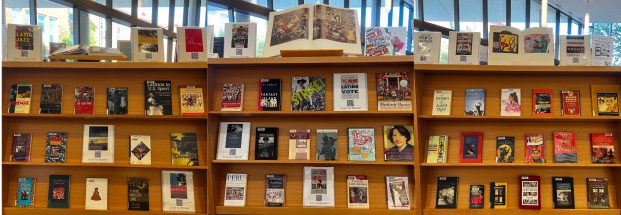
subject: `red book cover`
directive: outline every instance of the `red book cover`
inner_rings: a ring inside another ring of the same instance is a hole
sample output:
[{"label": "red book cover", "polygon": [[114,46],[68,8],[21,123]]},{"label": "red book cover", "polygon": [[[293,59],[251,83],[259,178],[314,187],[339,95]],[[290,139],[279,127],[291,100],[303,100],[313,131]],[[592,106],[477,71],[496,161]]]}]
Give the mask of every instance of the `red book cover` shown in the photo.
[{"label": "red book cover", "polygon": [[612,133],[591,133],[592,141],[592,160],[593,164],[612,164],[616,163],[615,158],[613,135]]},{"label": "red book cover", "polygon": [[526,163],[546,163],[545,142],[545,134],[527,134],[525,135],[526,151],[525,158]]},{"label": "red book cover", "polygon": [[552,111],[552,90],[550,89],[533,89],[533,116],[553,116]]},{"label": "red book cover", "polygon": [[75,90],[75,99],[74,114],[94,114],[94,88],[92,87],[76,87]]},{"label": "red book cover", "polygon": [[555,163],[577,163],[577,153],[575,136],[575,132],[554,132],[555,150]]},{"label": "red book cover", "polygon": [[580,91],[562,91],[562,115],[565,116],[579,116],[581,115],[580,102]]},{"label": "red book cover", "polygon": [[185,29],[186,52],[203,52],[202,29]]},{"label": "red book cover", "polygon": [[30,160],[30,151],[32,137],[31,134],[23,133],[21,134],[14,134],[13,137],[11,153],[10,161],[19,162],[29,162]]},{"label": "red book cover", "polygon": [[521,176],[519,180],[521,189],[520,194],[520,200],[519,209],[527,209],[540,210],[541,208],[540,182],[540,176]]},{"label": "red book cover", "polygon": [[460,154],[459,163],[482,163],[482,132],[462,132],[461,135]]}]

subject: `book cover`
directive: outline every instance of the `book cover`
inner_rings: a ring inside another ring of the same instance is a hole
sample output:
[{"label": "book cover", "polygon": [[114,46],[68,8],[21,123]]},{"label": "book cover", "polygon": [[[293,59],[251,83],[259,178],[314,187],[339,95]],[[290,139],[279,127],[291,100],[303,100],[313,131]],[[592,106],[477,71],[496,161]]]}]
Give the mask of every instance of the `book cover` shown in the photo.
[{"label": "book cover", "polygon": [[249,149],[251,122],[221,122],[220,125],[218,138],[218,143],[217,160],[248,160]]},{"label": "book cover", "polygon": [[520,101],[521,97],[521,89],[502,89],[501,92],[501,116],[520,116],[521,114],[521,105]]},{"label": "book cover", "polygon": [[[12,86],[10,98],[9,113],[24,113],[26,114],[30,113],[31,98],[32,86],[31,84],[13,84]],[[12,89],[15,88],[15,90]]]},{"label": "book cover", "polygon": [[310,129],[291,129],[289,139],[289,160],[310,160]]},{"label": "book cover", "polygon": [[483,209],[484,207],[484,191],[485,189],[484,185],[471,185],[470,188],[469,207],[471,209]]},{"label": "book cover", "polygon": [[507,196],[508,198],[507,191],[508,193],[507,188],[508,188],[507,183],[504,183],[490,182],[490,195],[489,208],[492,209],[506,209],[507,207]]},{"label": "book cover", "polygon": [[545,163],[547,162],[546,158],[545,139],[545,134],[525,134],[526,149],[525,152],[526,152],[525,159],[526,163]]},{"label": "book cover", "polygon": [[555,209],[575,209],[574,186],[573,178],[569,177],[552,177],[553,199],[554,204],[553,207]]},{"label": "book cover", "polygon": [[619,116],[618,99],[617,95],[621,94],[621,89],[620,85],[591,85],[591,101],[593,116]]},{"label": "book cover", "polygon": [[317,134],[316,139],[317,141],[316,160],[334,161],[338,160],[338,129],[317,129]]},{"label": "book cover", "polygon": [[278,142],[279,132],[279,128],[275,127],[256,127],[255,148],[255,155],[254,160],[277,160],[278,150],[279,140]]},{"label": "book cover", "polygon": [[74,114],[94,114],[94,98],[95,94],[94,89],[93,87],[76,87],[75,89],[74,106]]},{"label": "book cover", "polygon": [[466,89],[465,102],[465,110],[464,115],[467,116],[485,116],[485,89]]},{"label": "book cover", "polygon": [[457,208],[458,184],[459,177],[438,177],[437,185],[436,206],[435,208],[438,209]]},{"label": "book cover", "polygon": [[65,163],[66,151],[67,133],[63,132],[48,132],[47,134],[46,147],[45,162],[56,163]]},{"label": "book cover", "polygon": [[264,206],[273,207],[285,207],[285,199],[286,179],[286,175],[266,175],[266,196]]},{"label": "book cover", "polygon": [[91,125],[87,124],[84,125],[83,140],[83,148],[82,163],[114,163],[114,155],[115,125]]},{"label": "book cover", "polygon": [[496,150],[496,163],[514,163],[515,143],[515,138],[513,137],[497,137]]},{"label": "book cover", "polygon": [[225,58],[252,58],[256,57],[257,37],[257,23],[251,22],[239,22],[235,23],[225,23],[224,45],[223,56]]},{"label": "book cover", "polygon": [[128,210],[132,210],[149,211],[149,178],[128,178]]},{"label": "book cover", "polygon": [[27,61],[42,62],[44,54],[42,54],[44,49],[43,47],[42,36],[43,26],[32,25],[10,24],[7,23],[3,41],[5,41],[5,51],[3,56],[7,56],[6,61]]},{"label": "book cover", "polygon": [[259,85],[259,93],[258,91],[259,98],[258,111],[280,111],[281,103],[281,79],[261,79]]},{"label": "book cover", "polygon": [[207,62],[208,54],[213,51],[209,49],[214,41],[209,40],[213,38],[213,26],[211,27],[176,27],[177,37],[178,38],[177,45],[177,62]]},{"label": "book cover", "polygon": [[32,134],[23,133],[19,134],[13,134],[12,146],[11,151],[10,161],[15,162],[30,162],[30,161]]},{"label": "book cover", "polygon": [[67,175],[50,175],[49,182],[48,197],[47,208],[69,208],[70,186],[70,180],[71,176]]},{"label": "book cover", "polygon": [[552,103],[552,90],[550,89],[533,89],[533,116],[553,116],[552,111],[553,106]]},{"label": "book cover", "polygon": [[145,81],[145,115],[172,115],[172,109],[171,86],[171,81]]},{"label": "book cover", "polygon": [[439,32],[413,32],[413,39],[414,61],[415,64],[439,64],[441,50],[440,52],[442,34]]},{"label": "book cover", "polygon": [[291,107],[291,111],[325,111],[325,102],[326,100],[325,96],[326,92],[325,87],[325,77],[292,77],[292,86]]},{"label": "book cover", "polygon": [[131,42],[132,58],[133,62],[165,62],[164,50],[166,50],[161,47],[164,45],[163,30],[162,28],[152,28],[136,27],[132,27],[131,32]]},{"label": "book cover", "polygon": [[446,159],[448,142],[448,135],[442,135],[438,136],[430,136],[429,139],[429,144],[427,149],[428,151],[427,159],[427,163],[446,163]]},{"label": "book cover", "polygon": [[482,132],[462,132],[461,135],[460,154],[459,163],[482,163]]},{"label": "book cover", "polygon": [[348,203],[348,208],[362,208],[367,209],[369,208],[368,193],[368,176],[355,176],[347,175],[347,181]]},{"label": "book cover", "polygon": [[199,166],[198,152],[197,143],[197,133],[171,133],[171,138],[172,160],[172,165],[191,166]]},{"label": "book cover", "polygon": [[334,167],[304,167],[303,197],[303,207],[335,207],[334,186]]},{"label": "book cover", "polygon": [[151,139],[149,135],[130,135],[130,164],[151,165]]},{"label": "book cover", "polygon": [[128,88],[107,88],[107,115],[128,115]]},{"label": "book cover", "polygon": [[613,137],[613,133],[591,133],[592,145],[592,160],[593,164],[614,164],[616,163],[615,159],[615,155]]},{"label": "book cover", "polygon": [[192,86],[182,85],[184,86],[179,86],[181,102],[181,116],[201,116],[205,115],[204,111],[203,100],[203,90],[201,85]]},{"label": "book cover", "polygon": [[227,83],[223,85],[222,102],[221,107],[221,111],[242,111],[243,109],[243,98],[244,84],[242,83]]},{"label": "book cover", "polygon": [[[49,51],[50,55],[54,53],[56,51],[60,49],[66,48],[66,46],[67,44],[63,42],[58,43],[56,42],[49,42]],[[50,62],[53,61],[55,60],[50,60]]]},{"label": "book cover", "polygon": [[555,163],[577,163],[577,150],[576,145],[575,132],[554,132],[555,150]]},{"label": "book cover", "polygon": [[162,193],[162,207],[163,211],[191,212],[195,212],[195,202],[193,180],[193,171],[161,171]]},{"label": "book cover", "polygon": [[580,99],[580,91],[574,90],[572,91],[562,91],[561,94],[561,102],[562,106],[561,115],[566,116],[581,116]]},{"label": "book cover", "polygon": [[203,52],[202,30],[200,29],[183,29],[185,34],[185,51],[188,52]]},{"label": "book cover", "polygon": [[364,56],[397,56],[406,55],[407,43],[407,32],[406,27],[366,27],[365,32],[365,39]]},{"label": "book cover", "polygon": [[410,210],[409,188],[408,185],[408,177],[404,176],[386,176],[387,194],[387,201],[388,209],[393,209]]},{"label": "book cover", "polygon": [[519,180],[521,186],[520,197],[519,209],[528,209],[541,210],[541,198],[540,191],[541,193],[540,182],[540,176],[521,176]]},{"label": "book cover", "polygon": [[226,184],[225,193],[224,206],[245,206],[246,202],[247,190],[247,174],[242,174],[228,173],[226,179]]},{"label": "book cover", "polygon": [[15,113],[15,107],[17,103],[17,84],[12,84],[10,90],[9,105],[8,103],[9,108],[8,109],[8,113]]},{"label": "book cover", "polygon": [[62,104],[63,84],[42,84],[41,98],[40,103],[40,107],[39,114],[61,114],[62,110]]},{"label": "book cover", "polygon": [[451,115],[452,91],[450,90],[435,90],[434,93],[434,99],[433,104],[432,115]]},{"label": "book cover", "polygon": [[367,111],[368,109],[367,73],[335,73],[333,76],[333,111]]},{"label": "book cover", "polygon": [[394,126],[383,126],[384,136],[385,157],[385,161],[414,161],[413,130],[413,126],[404,126],[396,125]]},{"label": "book cover", "polygon": [[17,189],[15,199],[15,207],[34,207],[35,193],[36,178],[18,178],[17,181]]},{"label": "book cover", "polygon": [[481,39],[482,33],[478,32],[463,32],[453,31],[449,32],[449,36],[448,59],[448,64],[459,64],[480,65],[480,57]]},{"label": "book cover", "polygon": [[408,72],[401,72],[397,73],[376,73],[377,83],[377,89],[378,111],[405,111],[412,110],[412,101],[411,103],[412,96],[409,82],[410,80]]},{"label": "book cover", "polygon": [[604,178],[587,178],[587,184],[588,206],[589,209],[610,209],[610,203],[609,196],[610,194],[608,190],[608,179]]},{"label": "book cover", "polygon": [[613,66],[613,52],[615,40],[613,37],[609,37],[593,34],[591,43],[592,45],[592,50],[591,54],[592,58],[592,66]]},{"label": "book cover", "polygon": [[85,209],[102,210],[107,210],[108,194],[108,178],[86,178],[86,188]]},{"label": "book cover", "polygon": [[375,146],[375,128],[348,128],[348,161],[376,161]]}]

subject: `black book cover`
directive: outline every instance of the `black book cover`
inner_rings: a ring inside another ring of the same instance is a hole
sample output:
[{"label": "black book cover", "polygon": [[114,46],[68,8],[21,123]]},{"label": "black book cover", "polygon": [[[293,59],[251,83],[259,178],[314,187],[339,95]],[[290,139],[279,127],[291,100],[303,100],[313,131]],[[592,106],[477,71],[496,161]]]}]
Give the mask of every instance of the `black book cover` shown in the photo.
[{"label": "black book cover", "polygon": [[11,87],[10,91],[10,95],[9,108],[8,113],[15,113],[15,109],[17,98],[17,89],[18,85],[16,84],[12,84]]},{"label": "black book cover", "polygon": [[506,185],[500,184],[496,185],[496,183],[491,181],[490,186],[490,193],[489,208],[494,210],[495,206],[505,206],[501,208],[506,208]]},{"label": "black book cover", "polygon": [[128,178],[128,210],[134,210],[149,211],[149,182],[148,178]]},{"label": "black book cover", "polygon": [[573,178],[569,177],[552,177],[553,187],[553,193],[554,209],[575,209],[574,189],[573,182]]},{"label": "black book cover", "polygon": [[471,209],[480,209],[484,208],[484,185],[471,185],[470,188],[469,207]]},{"label": "black book cover", "polygon": [[171,87],[171,81],[145,81],[145,115],[172,115],[172,110]]},{"label": "black book cover", "polygon": [[436,205],[436,209],[447,208],[451,209],[452,208],[457,208],[457,204],[458,182],[458,177],[438,177],[437,188]]},{"label": "black book cover", "polygon": [[219,58],[223,58],[224,52],[224,37],[214,37],[213,53],[217,53],[219,56]]},{"label": "black book cover", "polygon": [[280,111],[281,103],[281,79],[261,79],[259,89],[259,102],[258,111]]},{"label": "black book cover", "polygon": [[43,84],[42,87],[41,95],[40,110],[40,114],[61,114],[62,106],[62,93],[63,85],[59,84]]},{"label": "black book cover", "polygon": [[107,88],[107,115],[128,115],[128,88]]},{"label": "black book cover", "polygon": [[48,132],[47,135],[46,147],[46,151],[45,162],[58,163],[65,163],[66,147],[67,133],[61,132]]},{"label": "black book cover", "polygon": [[496,163],[514,163],[515,145],[515,138],[513,137],[497,137],[497,142]]},{"label": "black book cover", "polygon": [[274,127],[265,128],[261,127],[256,128],[255,156],[255,160],[277,160],[278,148],[278,133],[279,129]]},{"label": "black book cover", "polygon": [[48,198],[47,207],[50,208],[69,208],[70,186],[70,180],[71,176],[67,175],[50,175],[49,180]]},{"label": "black book cover", "polygon": [[284,207],[285,205],[285,193],[286,179],[286,175],[267,175],[266,182],[266,193],[265,206]]}]

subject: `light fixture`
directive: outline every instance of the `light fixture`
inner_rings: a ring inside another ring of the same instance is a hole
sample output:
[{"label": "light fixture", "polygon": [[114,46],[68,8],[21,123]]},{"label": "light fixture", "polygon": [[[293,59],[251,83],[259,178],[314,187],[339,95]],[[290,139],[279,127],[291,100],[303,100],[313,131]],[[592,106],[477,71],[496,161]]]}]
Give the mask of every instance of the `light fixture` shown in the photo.
[{"label": "light fixture", "polygon": [[385,0],[385,8],[387,13],[389,13],[391,11],[392,7],[393,0]]},{"label": "light fixture", "polygon": [[542,0],[541,3],[542,7],[541,12],[541,27],[547,27],[547,20],[548,4],[548,0]]},{"label": "light fixture", "polygon": [[588,12],[588,4],[590,0],[587,0],[587,12],[585,16],[584,23],[584,25],[583,34],[588,35],[589,35],[589,30],[590,26],[589,28],[590,22],[590,14]]}]

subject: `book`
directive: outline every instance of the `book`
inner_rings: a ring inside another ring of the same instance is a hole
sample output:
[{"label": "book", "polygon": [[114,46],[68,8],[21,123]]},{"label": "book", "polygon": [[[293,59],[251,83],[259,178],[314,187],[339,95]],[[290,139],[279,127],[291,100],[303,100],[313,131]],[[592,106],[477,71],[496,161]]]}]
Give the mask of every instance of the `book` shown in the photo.
[{"label": "book", "polygon": [[145,81],[145,115],[172,115],[172,108],[171,85],[171,81]]},{"label": "book", "polygon": [[34,207],[35,193],[36,178],[18,178],[17,181],[17,189],[15,199],[15,207]]},{"label": "book", "polygon": [[65,163],[66,153],[67,133],[63,132],[47,132],[46,148],[45,161],[47,163]]},{"label": "book", "polygon": [[[177,62],[207,62],[207,56],[209,47],[208,42],[208,27],[177,27],[177,39],[178,37],[177,46]],[[213,34],[213,29],[211,33]]]},{"label": "book", "polygon": [[394,126],[383,126],[385,155],[385,161],[414,161],[414,143],[413,136],[414,138],[413,126],[406,126],[396,125]]},{"label": "book", "polygon": [[40,105],[39,114],[61,114],[62,110],[62,104],[63,84],[42,84],[42,87]]},{"label": "book", "polygon": [[149,178],[128,178],[128,210],[132,210],[149,211]]},{"label": "book", "polygon": [[347,175],[347,181],[348,203],[348,208],[362,208],[367,209],[369,208],[368,193],[368,176],[357,176]]},{"label": "book", "polygon": [[171,133],[171,139],[172,161],[172,165],[189,166],[199,166],[198,152],[197,141],[197,133]]},{"label": "book", "polygon": [[489,65],[537,65],[541,66],[545,65],[554,66],[555,41],[553,28],[539,27],[530,28],[523,30],[513,27],[492,25],[489,32],[490,44],[488,48],[489,54]]},{"label": "book", "polygon": [[303,196],[303,207],[335,207],[334,186],[334,167],[313,167],[305,166],[304,169]]},{"label": "book", "polygon": [[409,79],[409,74],[406,72],[402,72],[398,73],[376,73],[378,92],[377,91],[378,107],[378,111],[407,111],[412,110],[412,102],[411,104],[412,95],[410,89]]},{"label": "book", "polygon": [[206,34],[207,40],[203,42],[207,44],[203,46],[205,47],[203,48],[207,48],[207,58],[213,57],[214,41],[214,25],[208,25],[206,26],[207,32]]},{"label": "book", "polygon": [[570,91],[562,91],[561,94],[561,106],[562,104],[561,115],[564,116],[581,116],[580,99],[580,91],[574,90]]},{"label": "book", "polygon": [[436,204],[435,209],[457,208],[458,185],[459,177],[438,177],[437,186]]},{"label": "book", "polygon": [[574,186],[573,177],[552,177],[553,199],[552,197],[554,203],[553,206],[554,209],[575,209]]},{"label": "book", "polygon": [[264,206],[273,207],[285,207],[285,203],[286,175],[266,175],[266,182],[265,186],[266,192],[266,196]]},{"label": "book", "polygon": [[484,185],[471,185],[470,188],[469,207],[471,209],[483,209],[484,207],[483,203],[484,201],[484,192],[485,188]]},{"label": "book", "polygon": [[133,62],[165,62],[164,50],[163,48],[165,45],[163,39],[163,29],[161,28],[132,27],[131,30],[132,57]]},{"label": "book", "polygon": [[515,138],[513,137],[497,137],[496,148],[496,163],[514,163],[515,145]]},{"label": "book", "polygon": [[198,85],[194,86],[186,85],[179,86],[181,102],[181,116],[205,116],[204,110],[203,99],[203,91],[202,86]]},{"label": "book", "polygon": [[291,107],[291,111],[325,111],[325,104],[326,100],[325,96],[326,92],[325,87],[325,77],[292,77],[292,86]]},{"label": "book", "polygon": [[191,212],[195,212],[195,202],[193,180],[193,171],[161,171],[162,193],[162,205],[163,211]]},{"label": "book", "polygon": [[333,90],[333,100],[334,104],[333,111],[368,111],[367,77],[366,73],[335,73],[333,77],[333,88],[339,90]]},{"label": "book", "polygon": [[70,180],[71,176],[67,175],[50,175],[49,182],[48,197],[47,208],[69,208],[70,186]]},{"label": "book", "polygon": [[526,146],[525,144],[526,149],[525,160],[526,163],[546,163],[546,159],[545,138],[545,134],[525,134],[525,140]]},{"label": "book", "polygon": [[278,139],[279,135],[279,128],[275,127],[256,127],[255,148],[255,153],[254,160],[277,160],[278,154],[278,149],[279,143]]},{"label": "book", "polygon": [[433,104],[432,115],[451,115],[452,92],[452,90],[435,90],[434,93],[434,99]]},{"label": "book", "polygon": [[321,160],[330,161],[338,161],[338,129],[317,129],[316,133],[317,133],[316,139],[317,141],[316,160],[321,161]]},{"label": "book", "polygon": [[[34,25],[8,24],[7,22],[8,26],[8,30],[6,32],[6,38],[8,38],[6,42],[7,56],[7,61],[28,61],[41,62],[43,57],[42,50],[42,26]],[[15,44],[14,46],[8,44]]]},{"label": "book", "polygon": [[13,137],[11,151],[10,161],[15,162],[30,162],[31,146],[32,138],[32,134],[26,133],[15,133],[17,134],[13,134]]},{"label": "book", "polygon": [[291,129],[289,137],[289,160],[310,160],[310,129]]},{"label": "book", "polygon": [[587,185],[588,207],[590,209],[610,209],[610,202],[609,198],[610,194],[608,190],[608,179],[604,178],[587,178]]},{"label": "book", "polygon": [[576,145],[575,132],[554,132],[555,150],[555,163],[577,163],[577,150]]},{"label": "book", "polygon": [[365,39],[364,56],[402,56],[406,55],[407,43],[407,32],[406,27],[365,27]]},{"label": "book", "polygon": [[258,111],[280,111],[281,103],[281,79],[261,79],[259,85],[259,98]]},{"label": "book", "polygon": [[593,66],[613,66],[613,49],[615,41],[613,37],[609,37],[593,34],[591,43],[592,45],[592,58],[591,58]]},{"label": "book", "polygon": [[108,178],[86,178],[86,186],[85,191],[86,189],[85,202],[85,209],[103,210],[107,210],[108,194]]},{"label": "book", "polygon": [[488,65],[488,51],[489,51],[487,47],[481,45],[479,51],[479,65]]},{"label": "book", "polygon": [[450,31],[449,36],[448,64],[461,64],[480,65],[479,52],[481,40],[481,33],[477,32],[466,32]]},{"label": "book", "polygon": [[152,155],[151,150],[151,137],[148,135],[130,135],[130,164],[151,165],[151,159]]},{"label": "book", "polygon": [[591,133],[592,147],[592,160],[593,164],[616,164],[615,157],[613,135],[612,133]]},{"label": "book", "polygon": [[[225,23],[224,54],[224,58],[252,58],[256,57],[256,46],[257,23],[251,22],[237,22],[235,23]],[[268,47],[266,43],[265,47]]]},{"label": "book", "polygon": [[485,89],[466,89],[465,102],[465,110],[464,115],[467,116],[485,116]]},{"label": "book", "polygon": [[559,50],[560,66],[592,66],[591,59],[591,39],[589,35],[560,35],[559,42]]},{"label": "book", "polygon": [[12,84],[10,94],[10,101],[8,113],[23,113],[28,114],[30,113],[31,97],[32,88],[31,84]]},{"label": "book", "polygon": [[620,85],[591,85],[591,100],[592,106],[593,116],[619,116],[619,112],[618,97],[621,93]]},{"label": "book", "polygon": [[375,140],[375,128],[348,128],[348,161],[376,161]]},{"label": "book", "polygon": [[507,191],[508,193],[507,188],[508,188],[507,183],[490,182],[490,195],[489,208],[492,209],[506,209],[507,207],[507,197],[508,199]]},{"label": "book", "polygon": [[228,173],[226,179],[225,197],[224,202],[224,206],[245,206],[246,202],[247,190],[247,174],[242,174]]},{"label": "book", "polygon": [[552,90],[550,89],[533,89],[533,116],[553,116],[552,111],[553,107],[552,102]]},{"label": "book", "polygon": [[218,58],[224,58],[224,37],[214,37],[213,53],[216,54],[217,54]]},{"label": "book", "polygon": [[222,111],[242,111],[243,109],[243,98],[244,84],[242,83],[226,83],[223,87],[221,110]]},{"label": "book", "polygon": [[128,88],[107,88],[107,115],[128,115]]},{"label": "book", "polygon": [[114,151],[115,129],[115,125],[93,125],[85,124],[83,134],[83,148],[82,163],[114,163]]},{"label": "book", "polygon": [[540,176],[521,176],[519,180],[521,189],[520,192],[520,196],[519,209],[528,209],[541,210],[541,198],[540,191],[541,193],[540,182]]},{"label": "book", "polygon": [[413,43],[414,55],[414,64],[439,64],[440,60],[440,54],[441,40],[442,36],[441,32],[413,32],[413,37],[414,45]]},{"label": "book", "polygon": [[502,89],[501,92],[501,116],[521,116],[521,102],[520,104],[521,96],[521,89]]},{"label": "book", "polygon": [[437,136],[430,136],[429,139],[429,144],[427,150],[428,150],[427,159],[427,163],[446,163],[447,152],[448,140],[448,135],[441,135]]},{"label": "book", "polygon": [[462,132],[461,135],[460,154],[459,163],[482,163],[482,140],[483,140],[482,136],[482,132]]},{"label": "book", "polygon": [[251,123],[249,122],[220,122],[217,157],[218,160],[248,160]]},{"label": "book", "polygon": [[268,57],[279,55],[281,50],[312,49],[342,49],[345,54],[361,55],[361,30],[356,9],[335,7],[324,4],[317,4],[313,5],[303,4],[286,10],[270,12],[263,56]]},{"label": "book", "polygon": [[94,114],[94,103],[95,91],[94,87],[76,87],[75,89],[74,104],[74,114]]},{"label": "book", "polygon": [[[52,54],[58,50],[66,48],[66,43],[49,42],[49,51],[50,55]],[[57,61],[61,62],[60,61],[64,62],[67,60],[50,60],[50,62]],[[49,56],[48,54],[48,58],[49,60]]]},{"label": "book", "polygon": [[386,176],[387,194],[387,201],[388,209],[395,209],[410,210],[410,203],[408,181],[408,177],[404,176]]}]

